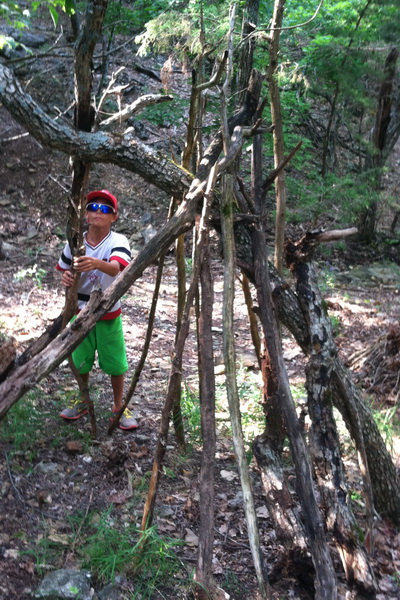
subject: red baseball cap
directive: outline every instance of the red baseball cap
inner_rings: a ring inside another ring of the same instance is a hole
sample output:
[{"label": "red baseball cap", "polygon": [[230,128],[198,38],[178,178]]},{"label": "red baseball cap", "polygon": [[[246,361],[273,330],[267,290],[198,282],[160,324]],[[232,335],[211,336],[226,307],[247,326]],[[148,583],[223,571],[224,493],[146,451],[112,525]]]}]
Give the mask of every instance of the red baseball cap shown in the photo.
[{"label": "red baseball cap", "polygon": [[117,213],[118,211],[118,202],[116,197],[107,190],[97,190],[90,192],[87,196],[87,203],[96,201],[97,200],[107,200],[112,206]]}]

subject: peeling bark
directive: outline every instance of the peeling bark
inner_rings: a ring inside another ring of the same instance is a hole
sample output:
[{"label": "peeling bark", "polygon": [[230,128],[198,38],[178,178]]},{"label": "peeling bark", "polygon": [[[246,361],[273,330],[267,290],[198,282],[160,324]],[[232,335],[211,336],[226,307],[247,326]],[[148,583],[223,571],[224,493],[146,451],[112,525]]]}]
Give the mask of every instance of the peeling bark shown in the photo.
[{"label": "peeling bark", "polygon": [[[375,598],[376,584],[366,551],[358,539],[356,522],[348,506],[348,493],[341,456],[338,436],[331,399],[331,376],[337,352],[330,323],[322,308],[322,303],[312,265],[307,262],[308,254],[302,250],[302,240],[297,244],[287,244],[287,255],[291,261],[290,267],[296,275],[298,296],[309,328],[312,347],[306,371],[307,378],[306,383],[309,413],[311,420],[309,439],[311,453],[320,491],[327,529],[336,545],[341,557],[347,581],[367,598]],[[372,528],[372,498],[369,497],[370,487],[369,473],[367,473],[366,484],[366,497],[367,513]],[[304,242],[306,247],[312,246],[306,236]]]}]

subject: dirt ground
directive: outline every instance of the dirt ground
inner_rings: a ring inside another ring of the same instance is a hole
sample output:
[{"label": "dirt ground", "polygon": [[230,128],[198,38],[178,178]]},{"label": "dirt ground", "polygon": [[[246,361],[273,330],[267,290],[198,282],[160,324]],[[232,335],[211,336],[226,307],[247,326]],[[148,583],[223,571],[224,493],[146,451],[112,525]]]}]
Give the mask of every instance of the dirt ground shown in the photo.
[{"label": "dirt ground", "polygon": [[[98,440],[94,443],[87,442],[89,425],[85,419],[69,425],[57,416],[76,388],[67,364],[63,364],[17,404],[29,403],[33,420],[40,419],[35,444],[27,446],[7,437],[8,419],[1,424],[0,447],[3,459],[0,465],[1,526],[0,539],[0,599],[29,599],[47,569],[79,566],[79,552],[64,545],[70,516],[82,512],[107,510],[112,503],[118,520],[139,525],[146,491],[132,489],[132,481],[148,481],[168,377],[175,330],[176,284],[173,251],[166,262],[150,351],[131,406],[140,424],[135,432],[116,431],[111,438],[106,435],[111,404],[109,382],[97,368],[92,377],[92,391],[98,423]],[[71,176],[67,157],[48,151],[24,133],[0,106],[0,205],[2,213],[0,232],[4,253],[0,265],[1,333],[14,336],[20,353],[60,312],[65,299],[54,267],[65,241],[65,204]],[[398,326],[400,314],[400,280],[394,267],[374,256],[370,259],[348,250],[319,256],[321,286],[337,335],[337,342],[343,361],[365,348],[387,344],[386,335]],[[226,425],[228,418],[225,408],[218,413],[218,444],[216,478],[214,577],[233,600],[258,598],[247,536],[236,466]],[[171,429],[165,469],[157,502],[157,525],[160,533],[186,541],[176,552],[189,570],[195,565],[197,551],[199,447],[181,458]],[[162,193],[128,173],[109,166],[96,165],[92,171],[90,187],[110,188],[121,200],[121,214],[115,228],[129,237],[134,253],[144,245],[143,231],[151,214],[152,226],[157,229],[165,222],[169,199]],[[358,358],[355,378],[382,413],[395,461],[399,462],[400,446],[396,431],[398,419],[396,408],[399,398],[398,363],[399,347],[382,372],[371,362],[376,354]],[[400,536],[389,523],[376,518],[372,561],[379,588],[378,600],[400,599]],[[123,298],[125,331],[131,371],[137,362],[142,348],[157,266],[152,264]],[[238,285],[235,313],[235,333],[240,364],[238,378],[243,391],[243,409],[245,416],[255,409],[249,386],[259,375],[251,347],[246,311]],[[253,460],[251,467],[262,548],[267,566],[272,569],[283,556],[265,513],[261,481]],[[297,583],[285,569],[272,585],[273,597],[303,600],[313,597],[309,582]],[[305,360],[291,337],[284,333],[284,355],[291,384],[302,393]],[[215,353],[219,364],[221,352],[222,268],[217,252],[212,263],[215,280]],[[185,351],[183,376],[186,389],[197,396],[195,334],[192,328]],[[29,552],[47,535],[61,548],[56,561],[37,570],[37,559]],[[343,434],[348,484],[357,493],[360,479],[355,459]],[[186,597],[178,581],[176,588],[166,588],[153,599]],[[348,598],[343,571],[335,557],[341,600]],[[361,496],[354,508],[362,522],[364,505]],[[216,365],[219,388],[224,386],[223,369]],[[353,268],[375,265],[375,270],[358,273]],[[262,422],[254,425],[253,436],[262,431]],[[67,442],[80,442],[72,453]]]}]

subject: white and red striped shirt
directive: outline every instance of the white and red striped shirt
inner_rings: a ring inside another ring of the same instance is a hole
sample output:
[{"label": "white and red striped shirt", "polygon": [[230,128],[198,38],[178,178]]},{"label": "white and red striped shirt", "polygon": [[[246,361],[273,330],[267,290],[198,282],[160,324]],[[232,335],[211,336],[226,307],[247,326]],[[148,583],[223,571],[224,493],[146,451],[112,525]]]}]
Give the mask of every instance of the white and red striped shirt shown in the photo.
[{"label": "white and red striped shirt", "polygon": [[[86,255],[109,262],[114,259],[120,263],[120,272],[128,265],[131,258],[131,253],[128,239],[124,235],[111,231],[95,246],[90,245],[86,239],[86,232],[84,235],[84,242],[86,251]],[[96,269],[88,272],[81,273],[78,294],[78,310],[81,310],[86,305],[90,298],[91,293],[94,288],[100,289],[104,292],[113,282],[115,278]],[[67,243],[57,264],[56,269],[62,271],[70,270],[72,266],[72,257],[69,244]],[[104,316],[103,314],[102,320],[114,319],[121,314],[121,304],[119,299]]]}]

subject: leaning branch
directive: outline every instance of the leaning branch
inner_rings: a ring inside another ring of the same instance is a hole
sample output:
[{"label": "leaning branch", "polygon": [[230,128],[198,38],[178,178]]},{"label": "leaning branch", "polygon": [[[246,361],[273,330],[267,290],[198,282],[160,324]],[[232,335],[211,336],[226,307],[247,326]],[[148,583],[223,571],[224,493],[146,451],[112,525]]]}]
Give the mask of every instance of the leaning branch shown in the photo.
[{"label": "leaning branch", "polygon": [[173,96],[168,95],[156,94],[147,94],[139,98],[132,103],[128,105],[121,111],[104,120],[100,123],[100,127],[107,126],[117,121],[121,123],[123,121],[127,120],[131,115],[136,113],[148,106],[172,101],[174,99]]}]

